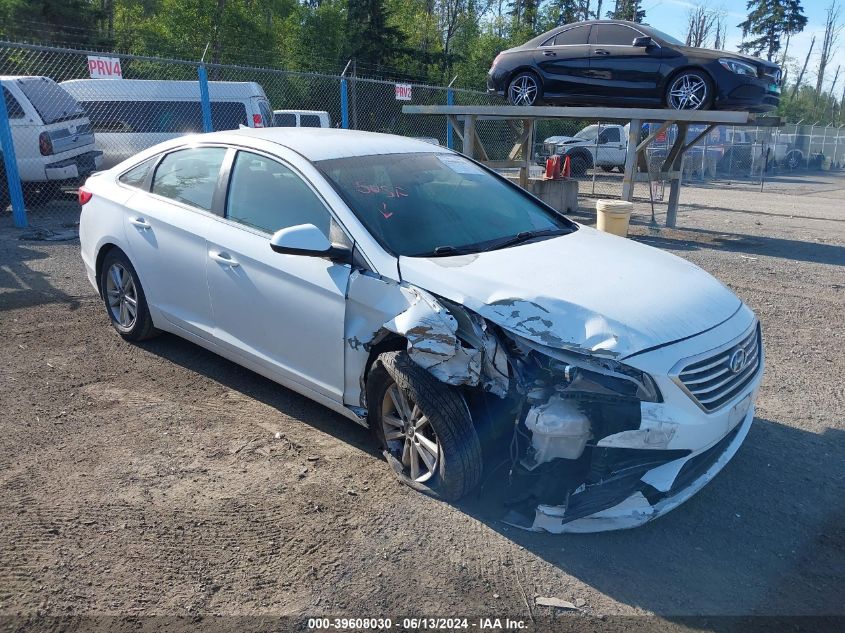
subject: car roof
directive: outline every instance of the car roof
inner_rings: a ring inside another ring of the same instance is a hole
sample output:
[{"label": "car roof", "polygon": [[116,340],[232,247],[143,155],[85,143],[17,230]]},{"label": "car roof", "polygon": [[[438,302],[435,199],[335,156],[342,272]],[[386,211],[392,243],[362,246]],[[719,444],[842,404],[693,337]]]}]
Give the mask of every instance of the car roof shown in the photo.
[{"label": "car roof", "polygon": [[371,155],[425,152],[449,152],[450,150],[416,139],[388,134],[331,128],[296,128],[292,127],[276,128],[242,128],[235,131],[215,133],[202,136],[203,140],[212,140],[216,135],[225,142],[224,138],[233,136],[260,139],[278,144],[296,152],[311,161]]},{"label": "car roof", "polygon": [[[157,100],[184,100],[199,101],[200,97],[198,81],[174,80],[108,79],[74,79],[64,81],[59,84],[78,99],[85,101],[90,100],[108,99],[148,101]],[[208,81],[210,97],[216,99],[247,99],[251,97],[266,97],[263,89],[257,82],[238,82]]]}]

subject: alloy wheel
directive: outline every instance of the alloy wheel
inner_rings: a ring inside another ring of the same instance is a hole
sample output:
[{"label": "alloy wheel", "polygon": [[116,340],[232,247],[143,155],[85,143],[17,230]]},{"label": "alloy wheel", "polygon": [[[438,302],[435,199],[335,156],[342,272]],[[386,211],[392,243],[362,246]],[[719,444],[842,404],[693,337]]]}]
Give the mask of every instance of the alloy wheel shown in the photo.
[{"label": "alloy wheel", "polygon": [[383,398],[381,421],[383,434],[389,451],[402,465],[406,475],[418,483],[426,482],[437,472],[441,455],[440,443],[429,420],[420,409],[394,381],[388,388]]},{"label": "alloy wheel", "polygon": [[132,276],[120,263],[116,262],[111,265],[106,276],[106,295],[110,312],[113,319],[120,327],[129,330],[134,326],[137,316],[138,293]]},{"label": "alloy wheel", "polygon": [[673,82],[668,94],[668,101],[671,108],[681,110],[697,110],[702,108],[707,101],[708,95],[708,87],[706,82],[702,77],[692,74],[682,74]]},{"label": "alloy wheel", "polygon": [[538,94],[538,86],[536,80],[530,75],[526,74],[519,77],[510,85],[509,92],[510,100],[512,104],[520,106],[529,106],[534,105]]}]

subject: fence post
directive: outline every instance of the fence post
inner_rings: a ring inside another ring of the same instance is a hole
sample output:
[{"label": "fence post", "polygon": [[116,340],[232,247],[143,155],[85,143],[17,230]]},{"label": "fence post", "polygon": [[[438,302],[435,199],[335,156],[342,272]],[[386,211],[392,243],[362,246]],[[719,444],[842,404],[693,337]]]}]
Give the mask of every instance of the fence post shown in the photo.
[{"label": "fence post", "polygon": [[343,129],[349,129],[348,102],[348,92],[347,81],[345,77],[342,77],[340,81],[341,99],[341,121]]},{"label": "fence post", "polygon": [[203,131],[207,133],[213,131],[207,72],[203,64],[198,65],[198,74],[203,125]]},{"label": "fence post", "polygon": [[16,227],[24,228],[28,225],[20,178],[18,170],[13,138],[9,121],[5,98],[5,88],[3,88],[3,96],[0,100],[0,144],[2,148],[9,193],[13,215],[13,220]]},{"label": "fence post", "polygon": [[[449,118],[447,115],[447,122],[446,143],[448,148],[453,150],[453,132],[451,123]],[[454,94],[452,88],[447,88],[447,105],[451,107],[454,103]]]}]

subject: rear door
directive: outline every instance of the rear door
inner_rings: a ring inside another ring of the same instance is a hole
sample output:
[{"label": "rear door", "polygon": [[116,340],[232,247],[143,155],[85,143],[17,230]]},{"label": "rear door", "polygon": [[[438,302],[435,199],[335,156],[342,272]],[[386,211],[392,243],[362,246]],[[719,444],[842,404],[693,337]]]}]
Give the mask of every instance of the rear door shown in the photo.
[{"label": "rear door", "polygon": [[210,226],[217,222],[215,209],[221,208],[216,192],[221,167],[227,152],[227,148],[208,146],[177,150],[164,155],[160,160],[153,159],[120,177],[121,183],[141,189],[127,202],[124,219],[126,235],[130,251],[129,256],[137,269],[149,303],[170,323],[191,333],[208,339],[212,337],[212,319],[205,272],[207,256],[206,239]]},{"label": "rear door", "polygon": [[240,150],[231,167],[224,219],[215,223],[209,235],[206,251],[207,281],[214,317],[216,341],[229,350],[259,364],[281,380],[295,381],[337,402],[342,402],[343,380],[345,296],[351,266],[316,257],[274,253],[269,244],[272,234],[279,229],[307,223],[315,225],[336,243],[345,239],[324,201],[293,165],[263,154]]},{"label": "rear door", "polygon": [[589,60],[588,56],[590,31],[590,25],[580,25],[561,31],[541,45],[534,53],[534,61],[541,71],[545,95],[555,96],[578,97],[589,93],[588,86]]},{"label": "rear door", "polygon": [[590,37],[589,58],[590,94],[605,99],[611,98],[626,102],[659,102],[662,97],[658,90],[662,60],[660,46],[655,44],[648,47],[632,46],[633,39],[645,35],[639,31],[623,24],[601,23],[593,25]]}]

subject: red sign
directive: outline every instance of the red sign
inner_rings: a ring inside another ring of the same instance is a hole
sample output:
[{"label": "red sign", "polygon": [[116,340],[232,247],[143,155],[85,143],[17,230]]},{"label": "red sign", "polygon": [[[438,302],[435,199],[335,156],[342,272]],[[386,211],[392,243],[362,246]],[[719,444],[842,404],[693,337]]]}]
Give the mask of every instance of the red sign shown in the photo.
[{"label": "red sign", "polygon": [[91,78],[122,79],[122,71],[119,58],[115,58],[98,56],[88,56],[88,63],[89,73]]},{"label": "red sign", "polygon": [[395,84],[395,98],[399,100],[412,101],[412,88],[411,84]]}]

